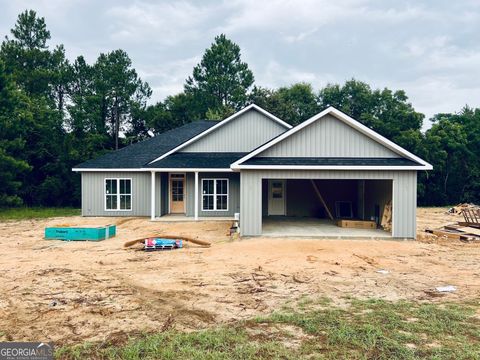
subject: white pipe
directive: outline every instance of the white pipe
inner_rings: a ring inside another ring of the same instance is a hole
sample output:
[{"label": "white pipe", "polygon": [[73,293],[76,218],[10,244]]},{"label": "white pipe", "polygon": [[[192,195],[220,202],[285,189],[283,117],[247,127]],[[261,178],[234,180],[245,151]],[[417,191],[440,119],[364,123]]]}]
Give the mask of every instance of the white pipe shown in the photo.
[{"label": "white pipe", "polygon": [[199,220],[198,219],[198,198],[199,194],[198,193],[199,183],[199,179],[198,172],[195,172],[195,182],[194,201],[194,208],[195,206],[194,213],[195,221]]},{"label": "white pipe", "polygon": [[151,220],[154,220],[155,218],[155,171],[151,171]]}]

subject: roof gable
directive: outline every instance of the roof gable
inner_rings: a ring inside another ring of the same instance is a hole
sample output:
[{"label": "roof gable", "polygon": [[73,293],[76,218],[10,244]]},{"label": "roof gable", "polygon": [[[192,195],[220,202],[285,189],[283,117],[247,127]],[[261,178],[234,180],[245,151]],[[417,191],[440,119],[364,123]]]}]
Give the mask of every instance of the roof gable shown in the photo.
[{"label": "roof gable", "polygon": [[[272,114],[254,104],[248,106],[224,120],[220,121],[216,125],[205,131],[150,162],[152,164],[167,157],[172,154],[180,151],[191,152],[242,152],[247,153],[261,144],[266,142],[293,127]],[[250,116],[255,113],[257,116]]]},{"label": "roof gable", "polygon": [[259,157],[334,157],[338,158],[345,157],[371,158],[375,157],[380,158],[392,158],[401,157],[397,153],[393,151],[331,115],[326,113],[326,115],[297,132],[288,137],[257,155]]},{"label": "roof gable", "polygon": [[[367,158],[403,158],[413,161],[416,169],[432,169],[431,165],[357,121],[333,107],[330,107],[295,127],[289,130],[256,149],[241,159],[232,164],[232,169],[255,168],[263,165],[252,165],[252,162],[246,163],[248,159],[265,157],[272,158]],[[324,167],[318,166],[319,169]]]},{"label": "roof gable", "polygon": [[183,143],[193,137],[207,130],[218,123],[211,121],[195,121],[157,135],[152,138],[138,142],[115,151],[111,151],[94,159],[89,160],[74,167],[73,171],[85,171],[89,169],[139,169],[160,155],[165,153]]}]

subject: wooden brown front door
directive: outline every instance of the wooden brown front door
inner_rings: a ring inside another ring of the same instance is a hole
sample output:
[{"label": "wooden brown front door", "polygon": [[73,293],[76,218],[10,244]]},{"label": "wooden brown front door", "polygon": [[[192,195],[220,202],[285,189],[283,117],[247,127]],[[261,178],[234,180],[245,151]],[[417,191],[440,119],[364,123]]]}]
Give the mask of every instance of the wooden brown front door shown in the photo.
[{"label": "wooden brown front door", "polygon": [[170,174],[170,213],[185,213],[185,174]]}]

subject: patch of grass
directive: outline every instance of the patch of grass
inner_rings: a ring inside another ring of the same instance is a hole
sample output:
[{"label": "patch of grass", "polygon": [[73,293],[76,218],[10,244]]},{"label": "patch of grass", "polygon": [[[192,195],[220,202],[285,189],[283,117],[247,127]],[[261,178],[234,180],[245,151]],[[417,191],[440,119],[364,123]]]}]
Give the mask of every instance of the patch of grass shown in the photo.
[{"label": "patch of grass", "polygon": [[325,306],[327,299],[308,301],[302,299],[301,306],[296,310],[290,308],[229,327],[221,327],[188,333],[171,330],[163,333],[139,336],[119,344],[86,344],[59,348],[56,353],[56,358],[73,359],[95,358],[102,359],[286,359],[426,359],[480,359],[480,303],[450,304],[423,304],[402,301],[393,303],[379,300],[358,301],[353,299],[347,307]]},{"label": "patch of grass", "polygon": [[42,218],[61,217],[73,216],[77,216],[81,214],[81,210],[75,208],[53,207],[20,207],[16,208],[0,208],[0,220],[21,220]]}]

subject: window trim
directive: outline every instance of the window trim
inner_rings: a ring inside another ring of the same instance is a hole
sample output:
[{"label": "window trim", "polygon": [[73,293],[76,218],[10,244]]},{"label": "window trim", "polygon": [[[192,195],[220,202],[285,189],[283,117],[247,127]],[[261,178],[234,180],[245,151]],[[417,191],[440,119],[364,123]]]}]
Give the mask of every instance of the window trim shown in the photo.
[{"label": "window trim", "polygon": [[[202,205],[201,206],[201,211],[204,212],[228,212],[229,210],[229,178],[202,178],[201,185],[200,194],[201,198],[200,200]],[[227,208],[225,209],[217,209],[217,185],[217,181],[221,181],[219,180],[225,180],[227,183],[227,190],[226,194],[219,194],[218,195],[219,196],[224,196],[226,195],[227,199]],[[214,182],[214,190],[213,194],[205,194],[203,192],[204,181],[211,181],[213,180]],[[205,209],[204,206],[203,197],[206,195],[211,196],[213,195],[214,203],[213,201],[214,208],[212,209]]]},{"label": "window trim", "polygon": [[[126,178],[122,177],[118,178],[107,177],[109,178],[104,178],[103,186],[104,190],[104,211],[109,212],[129,212],[133,211],[133,182],[132,178]],[[117,187],[118,191],[116,195],[117,197],[117,208],[115,209],[108,209],[107,206],[107,195],[113,195],[111,194],[107,194],[106,191],[106,184],[107,180],[115,180],[117,183]],[[120,196],[123,195],[130,195],[131,200],[130,201],[130,209],[120,209]],[[131,190],[130,194],[121,194],[120,191],[120,180],[130,180],[130,190]]]}]

